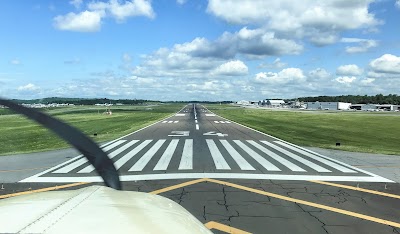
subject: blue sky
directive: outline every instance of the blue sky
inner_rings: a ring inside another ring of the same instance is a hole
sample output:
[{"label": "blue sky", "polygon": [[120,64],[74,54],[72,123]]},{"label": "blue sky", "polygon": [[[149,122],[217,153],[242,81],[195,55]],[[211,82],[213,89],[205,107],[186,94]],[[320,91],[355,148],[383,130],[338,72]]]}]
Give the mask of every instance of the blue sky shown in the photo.
[{"label": "blue sky", "polygon": [[181,0],[176,1],[118,0],[89,1],[79,0],[62,1],[32,0],[8,0],[3,2],[0,15],[0,97],[28,99],[54,96],[65,97],[88,97],[129,98],[164,100],[258,100],[269,98],[292,98],[301,96],[392,93],[399,94],[400,75],[400,1],[388,0],[348,0],[301,1],[279,0],[272,1],[254,0],[211,0],[207,1]]}]

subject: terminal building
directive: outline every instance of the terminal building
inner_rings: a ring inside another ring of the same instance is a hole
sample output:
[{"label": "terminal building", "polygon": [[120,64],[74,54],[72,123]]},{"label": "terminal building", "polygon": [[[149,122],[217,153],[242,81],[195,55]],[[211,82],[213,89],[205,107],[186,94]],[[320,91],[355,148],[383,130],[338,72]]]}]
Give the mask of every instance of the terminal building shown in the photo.
[{"label": "terminal building", "polygon": [[350,108],[351,104],[352,103],[336,102],[320,102],[316,101],[318,102],[307,102],[307,109],[312,110],[347,110]]}]

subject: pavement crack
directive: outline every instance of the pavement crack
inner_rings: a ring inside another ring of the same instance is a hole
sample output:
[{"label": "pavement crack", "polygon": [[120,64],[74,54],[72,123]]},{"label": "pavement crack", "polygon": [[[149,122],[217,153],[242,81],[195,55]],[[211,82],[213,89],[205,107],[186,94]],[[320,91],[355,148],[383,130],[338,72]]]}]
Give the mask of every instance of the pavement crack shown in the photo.
[{"label": "pavement crack", "polygon": [[227,202],[226,197],[227,195],[225,191],[225,187],[223,187],[222,190],[224,197],[223,195],[224,201],[224,202],[222,205],[220,202],[216,202],[220,205],[226,206],[225,207],[226,211],[229,211],[228,207],[230,206],[226,204],[228,203]]},{"label": "pavement crack", "polygon": [[203,206],[203,216],[204,220],[207,220],[206,215],[206,206]]},{"label": "pavement crack", "polygon": [[182,188],[182,191],[181,191],[178,204],[181,204],[182,201],[185,194],[186,194],[185,189],[186,188]]}]

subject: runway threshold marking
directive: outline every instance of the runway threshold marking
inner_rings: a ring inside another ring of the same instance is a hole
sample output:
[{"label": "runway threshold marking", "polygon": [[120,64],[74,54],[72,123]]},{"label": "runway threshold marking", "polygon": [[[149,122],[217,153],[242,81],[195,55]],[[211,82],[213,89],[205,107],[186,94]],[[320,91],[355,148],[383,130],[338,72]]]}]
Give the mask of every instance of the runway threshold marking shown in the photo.
[{"label": "runway threshold marking", "polygon": [[228,233],[235,234],[252,234],[249,232],[247,232],[236,228],[219,223],[214,221],[211,221],[205,224],[205,225],[209,230],[214,229]]},{"label": "runway threshold marking", "polygon": [[202,182],[209,182],[213,183],[227,186],[254,193],[275,198],[295,203],[309,206],[333,212],[366,220],[394,227],[400,228],[400,223],[395,222],[383,219],[354,212],[325,205],[320,204],[299,199],[289,197],[260,190],[240,185],[232,183],[214,179],[204,178],[206,179],[201,179],[190,181],[176,185],[171,186],[151,192],[150,193],[154,194],[158,194],[180,188],[190,185],[196,184]]},{"label": "runway threshold marking", "polygon": [[29,194],[41,192],[56,190],[66,188],[77,186],[81,185],[88,184],[88,182],[78,182],[80,183],[75,183],[63,185],[50,187],[34,190],[20,192],[8,194],[2,195],[0,195],[0,199],[2,199],[12,197]]},{"label": "runway threshold marking", "polygon": [[309,182],[321,184],[337,187],[344,188],[352,190],[364,192],[373,194],[383,196],[399,199],[400,199],[400,196],[398,195],[381,192],[373,190],[365,189],[362,188],[345,185],[333,183],[322,181],[318,181],[313,180],[309,181]]}]

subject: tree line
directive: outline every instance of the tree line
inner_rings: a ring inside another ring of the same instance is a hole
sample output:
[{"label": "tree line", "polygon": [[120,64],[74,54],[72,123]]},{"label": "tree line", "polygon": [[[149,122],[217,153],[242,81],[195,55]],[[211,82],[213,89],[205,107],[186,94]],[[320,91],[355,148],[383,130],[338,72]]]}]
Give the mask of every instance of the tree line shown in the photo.
[{"label": "tree line", "polygon": [[14,101],[21,104],[23,103],[28,104],[46,104],[57,103],[62,104],[60,103],[79,105],[86,105],[103,104],[105,103],[110,104],[114,104],[114,105],[118,103],[129,105],[138,105],[147,103],[151,102],[155,102],[156,101],[137,99],[119,99],[113,100],[115,99],[101,98],[90,98],[86,99],[82,98],[67,98],[51,97],[49,98],[38,99],[26,100],[22,100],[16,99],[12,100]]},{"label": "tree line", "polygon": [[299,101],[308,102],[317,102],[315,101],[324,102],[346,102],[354,104],[387,104],[400,105],[400,96],[393,94],[386,95],[380,94],[378,94],[374,96],[362,95],[350,95],[332,96],[328,96],[308,97],[304,97],[298,98]]}]

